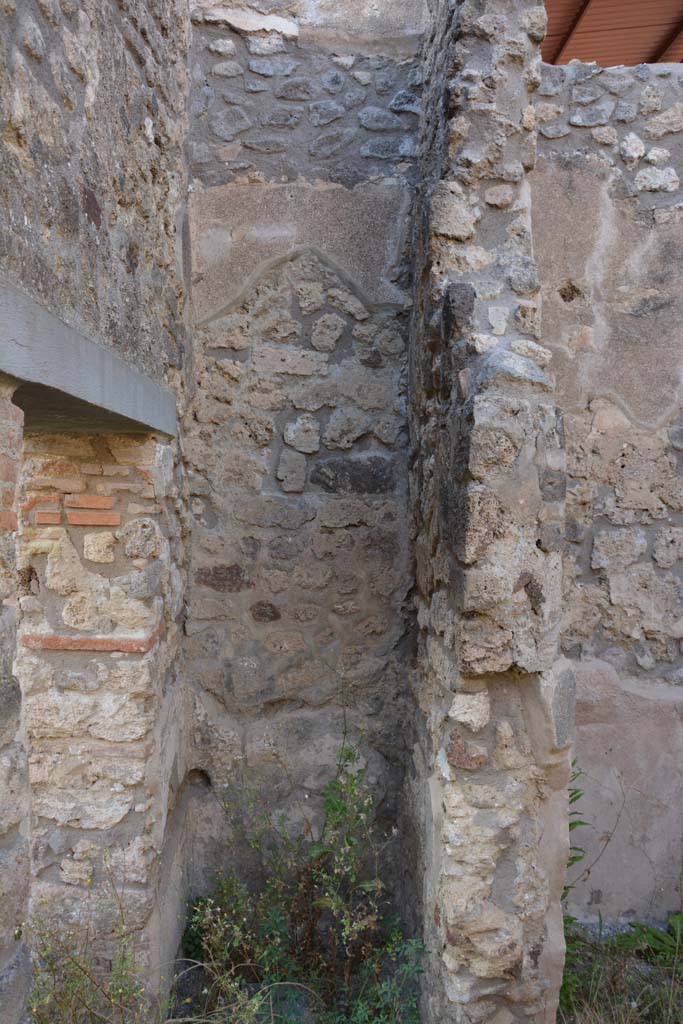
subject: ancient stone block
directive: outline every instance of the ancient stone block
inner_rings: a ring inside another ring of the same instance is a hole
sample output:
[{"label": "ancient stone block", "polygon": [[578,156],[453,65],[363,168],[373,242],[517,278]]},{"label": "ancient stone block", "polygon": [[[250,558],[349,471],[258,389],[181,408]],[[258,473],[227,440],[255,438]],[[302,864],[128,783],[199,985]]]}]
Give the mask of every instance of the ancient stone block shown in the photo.
[{"label": "ancient stone block", "polygon": [[394,465],[391,460],[378,456],[368,456],[361,458],[330,458],[318,461],[310,474],[311,483],[319,485],[327,492],[345,494],[351,493],[368,494],[380,494],[390,492],[395,487],[395,476]]}]

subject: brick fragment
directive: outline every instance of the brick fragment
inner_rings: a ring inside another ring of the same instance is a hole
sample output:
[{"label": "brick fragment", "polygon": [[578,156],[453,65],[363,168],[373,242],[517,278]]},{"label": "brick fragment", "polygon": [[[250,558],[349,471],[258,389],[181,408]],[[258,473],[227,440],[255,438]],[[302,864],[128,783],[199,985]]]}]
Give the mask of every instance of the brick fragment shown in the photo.
[{"label": "brick fragment", "polygon": [[35,521],[36,525],[59,525],[61,522],[61,511],[37,511],[35,515]]},{"label": "brick fragment", "polygon": [[0,530],[11,531],[15,531],[17,528],[17,517],[15,512],[11,511],[0,511]]},{"label": "brick fragment", "polygon": [[65,506],[70,508],[89,509],[97,509],[104,510],[113,508],[113,497],[100,494],[66,494],[64,502]]},{"label": "brick fragment", "polygon": [[90,526],[119,526],[121,523],[121,517],[119,513],[85,510],[67,509],[66,514],[69,525]]},{"label": "brick fragment", "polygon": [[139,653],[146,653],[153,647],[164,631],[165,626],[162,622],[154,632],[146,637],[104,636],[73,636],[54,634],[24,634],[21,641],[23,646],[33,649],[54,650],[68,650],[72,651],[83,650],[106,652]]}]

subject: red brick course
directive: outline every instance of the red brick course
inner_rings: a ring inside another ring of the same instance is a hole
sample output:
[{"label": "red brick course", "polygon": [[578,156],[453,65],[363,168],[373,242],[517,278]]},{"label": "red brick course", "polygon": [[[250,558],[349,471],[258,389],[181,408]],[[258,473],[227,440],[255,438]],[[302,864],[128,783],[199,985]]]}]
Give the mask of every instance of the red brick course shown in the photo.
[{"label": "red brick course", "polygon": [[67,494],[64,499],[64,503],[67,508],[107,510],[113,508],[113,497],[104,495],[80,494]]},{"label": "red brick course", "polygon": [[68,524],[76,526],[118,526],[122,523],[120,513],[67,509],[66,513]]},{"label": "red brick course", "polygon": [[60,511],[37,511],[35,515],[35,521],[36,525],[59,525],[62,520],[62,515]]},{"label": "red brick course", "polygon": [[21,642],[26,648],[49,650],[114,652],[133,653],[147,653],[154,645],[164,632],[165,626],[162,622],[154,632],[146,637],[96,636],[73,636],[54,634],[26,634],[22,636]]}]

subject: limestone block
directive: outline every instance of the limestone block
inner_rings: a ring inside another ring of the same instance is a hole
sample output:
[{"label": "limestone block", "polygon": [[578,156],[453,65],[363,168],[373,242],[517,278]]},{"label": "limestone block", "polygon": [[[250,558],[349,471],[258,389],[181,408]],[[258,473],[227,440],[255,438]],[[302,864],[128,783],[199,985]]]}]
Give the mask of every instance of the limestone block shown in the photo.
[{"label": "limestone block", "polygon": [[278,462],[277,477],[285,492],[300,493],[305,490],[306,482],[306,458],[301,452],[284,449]]},{"label": "limestone block", "polygon": [[433,230],[437,233],[464,242],[474,237],[477,221],[477,213],[469,207],[462,188],[454,182],[439,182],[436,187],[432,199],[432,216]]},{"label": "limestone block", "polygon": [[487,690],[479,693],[460,693],[455,696],[448,713],[450,718],[466,726],[473,732],[479,732],[488,724],[490,716],[490,699]]},{"label": "limestone block", "polygon": [[325,314],[318,319],[314,323],[311,330],[311,343],[316,350],[326,352],[333,352],[337,343],[343,332],[345,326],[345,322],[342,318],[335,314]]},{"label": "limestone block", "polygon": [[303,414],[294,421],[287,424],[284,431],[284,440],[286,444],[305,454],[316,453],[320,447],[320,428],[316,419],[311,414]]},{"label": "limestone block", "polygon": [[594,539],[591,557],[591,567],[595,569],[606,569],[610,570],[624,568],[639,560],[645,554],[647,547],[647,537],[643,530],[632,528],[612,532],[604,531],[597,533]]},{"label": "limestone block", "polygon": [[89,560],[100,563],[113,563],[115,559],[115,548],[116,538],[110,531],[99,531],[95,533],[86,534],[83,539],[83,549],[84,557]]}]

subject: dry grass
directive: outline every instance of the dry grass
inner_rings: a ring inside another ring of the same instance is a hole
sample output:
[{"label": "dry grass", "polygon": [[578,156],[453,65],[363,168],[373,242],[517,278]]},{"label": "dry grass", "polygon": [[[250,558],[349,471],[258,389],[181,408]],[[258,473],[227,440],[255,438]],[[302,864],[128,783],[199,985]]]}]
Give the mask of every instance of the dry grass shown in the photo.
[{"label": "dry grass", "polygon": [[558,1024],[683,1024],[683,951],[671,932],[645,928],[624,935],[599,939],[591,936],[572,924],[568,930],[568,955],[563,988],[563,1006],[558,1017]]}]

